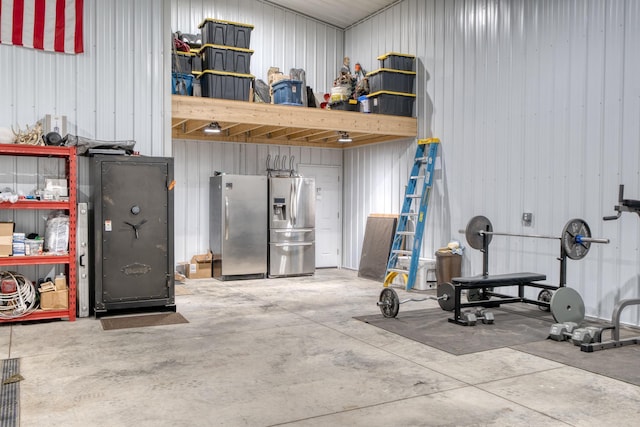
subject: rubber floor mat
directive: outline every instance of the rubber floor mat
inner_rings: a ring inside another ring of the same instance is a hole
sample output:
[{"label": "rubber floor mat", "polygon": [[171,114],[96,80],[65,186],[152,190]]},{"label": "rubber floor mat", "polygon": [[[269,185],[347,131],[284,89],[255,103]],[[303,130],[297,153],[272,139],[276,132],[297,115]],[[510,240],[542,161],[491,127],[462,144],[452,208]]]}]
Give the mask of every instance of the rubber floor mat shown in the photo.
[{"label": "rubber floor mat", "polygon": [[[579,347],[573,345],[569,342],[558,342],[550,340],[539,342],[534,342],[511,347],[517,350],[550,360],[629,383],[640,386],[640,345],[633,345],[588,353],[581,351]],[[632,336],[639,336],[637,329],[628,335]],[[610,338],[610,334],[605,331],[605,341]]]},{"label": "rubber floor mat", "polygon": [[176,324],[189,323],[187,319],[183,317],[180,313],[170,312],[172,313],[149,314],[132,316],[128,316],[105,318],[100,319],[104,331],[105,330],[111,330],[157,326],[172,325]]},{"label": "rubber floor mat", "polygon": [[2,361],[2,380],[0,383],[0,427],[13,427],[19,425],[19,407],[20,385],[20,368],[19,359],[6,359]]},{"label": "rubber floor mat", "polygon": [[495,316],[495,324],[484,324],[480,321],[474,326],[463,326],[448,322],[447,318],[452,317],[453,313],[444,311],[439,308],[431,308],[420,310],[400,312],[396,318],[384,318],[381,314],[355,317],[357,319],[388,331],[455,355],[467,354],[545,340],[548,335],[553,319],[550,313],[546,313],[534,308],[529,308],[523,315],[515,311],[502,309],[489,309]]}]

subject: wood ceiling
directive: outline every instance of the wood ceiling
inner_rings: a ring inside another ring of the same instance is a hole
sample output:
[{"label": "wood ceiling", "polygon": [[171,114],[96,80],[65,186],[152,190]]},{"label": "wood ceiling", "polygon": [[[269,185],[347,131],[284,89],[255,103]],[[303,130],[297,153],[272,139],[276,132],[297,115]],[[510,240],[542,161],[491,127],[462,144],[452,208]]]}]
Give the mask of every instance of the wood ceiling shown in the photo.
[{"label": "wood ceiling", "polygon": [[[406,138],[415,138],[417,134],[417,118],[343,111],[333,111],[321,109],[196,97],[172,95],[172,138],[179,139],[256,143],[337,148],[345,148]],[[203,129],[212,122],[217,122],[223,131],[219,134],[205,136]],[[353,141],[345,143],[338,142],[341,132],[347,132]]]}]

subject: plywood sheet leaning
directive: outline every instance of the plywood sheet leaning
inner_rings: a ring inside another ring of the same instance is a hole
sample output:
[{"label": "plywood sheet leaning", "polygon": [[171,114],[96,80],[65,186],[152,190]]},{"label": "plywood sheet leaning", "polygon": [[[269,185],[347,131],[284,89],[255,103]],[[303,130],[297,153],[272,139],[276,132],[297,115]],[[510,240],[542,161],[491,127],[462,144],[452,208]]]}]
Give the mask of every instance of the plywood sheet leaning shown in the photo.
[{"label": "plywood sheet leaning", "polygon": [[379,214],[370,214],[367,219],[359,267],[358,276],[382,282],[384,281],[388,259],[397,224],[397,215]]}]

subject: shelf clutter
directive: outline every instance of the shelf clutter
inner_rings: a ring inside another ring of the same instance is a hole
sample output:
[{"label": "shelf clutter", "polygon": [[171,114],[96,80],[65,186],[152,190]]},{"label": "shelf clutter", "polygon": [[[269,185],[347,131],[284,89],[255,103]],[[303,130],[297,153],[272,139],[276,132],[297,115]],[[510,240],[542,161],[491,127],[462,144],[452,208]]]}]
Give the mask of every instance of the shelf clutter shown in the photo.
[{"label": "shelf clutter", "polygon": [[[216,19],[205,18],[200,25],[198,34],[174,33],[174,53],[172,63],[172,137],[178,139],[211,140],[233,142],[270,143],[335,148],[375,143],[404,138],[414,138],[417,133],[417,121],[414,117],[415,56],[394,53],[382,61],[381,70],[369,76],[357,63],[353,74],[346,57],[330,94],[315,95],[312,88],[308,86],[305,69],[291,68],[287,73],[274,66],[266,70],[267,81],[257,78],[251,73],[251,61],[254,51],[250,49],[254,25]],[[377,93],[370,92],[369,79],[374,80],[373,87],[382,89]],[[357,114],[362,112],[387,114],[384,120],[372,114]],[[216,133],[204,133],[205,128],[215,129]]]},{"label": "shelf clutter", "polygon": [[0,144],[0,155],[54,158],[63,159],[65,164],[65,177],[51,182],[48,190],[46,186],[35,194],[14,196],[0,202],[0,210],[28,210],[49,211],[44,239],[34,233],[27,234],[21,230],[15,231],[13,222],[0,223],[0,267],[10,267],[45,265],[64,265],[64,273],[57,275],[53,290],[46,285],[39,290],[35,283],[44,283],[48,281],[44,278],[29,277],[13,271],[0,271],[0,322],[65,318],[74,321],[76,317],[76,198],[77,164],[76,147],[28,145],[22,144]]},{"label": "shelf clutter", "polygon": [[345,57],[330,94],[324,94],[324,102],[317,101],[311,88],[306,85],[306,73],[304,69],[293,68],[286,75],[277,67],[271,67],[268,71],[268,84],[251,74],[251,58],[254,52],[249,48],[254,25],[209,18],[205,18],[199,26],[200,35],[185,35],[179,32],[174,42],[172,85],[173,94],[255,102],[260,102],[292,106],[318,107],[328,109],[413,117],[415,98],[414,86],[416,74],[415,69],[415,56],[392,52],[378,57],[381,68],[367,74],[357,62],[352,73],[349,58]]}]

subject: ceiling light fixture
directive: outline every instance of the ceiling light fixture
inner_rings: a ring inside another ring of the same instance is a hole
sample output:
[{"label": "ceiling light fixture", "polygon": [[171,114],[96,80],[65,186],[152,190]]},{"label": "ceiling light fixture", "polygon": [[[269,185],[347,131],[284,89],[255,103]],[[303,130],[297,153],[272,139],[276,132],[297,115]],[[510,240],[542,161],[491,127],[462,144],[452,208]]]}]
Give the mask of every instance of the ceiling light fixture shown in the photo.
[{"label": "ceiling light fixture", "polygon": [[204,133],[207,134],[218,134],[222,131],[218,123],[216,122],[212,122],[204,128]]},{"label": "ceiling light fixture", "polygon": [[338,138],[338,142],[345,143],[351,142],[353,141],[348,132],[340,132],[340,137]]}]

